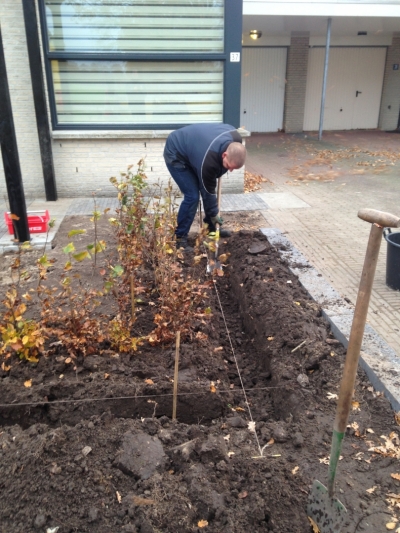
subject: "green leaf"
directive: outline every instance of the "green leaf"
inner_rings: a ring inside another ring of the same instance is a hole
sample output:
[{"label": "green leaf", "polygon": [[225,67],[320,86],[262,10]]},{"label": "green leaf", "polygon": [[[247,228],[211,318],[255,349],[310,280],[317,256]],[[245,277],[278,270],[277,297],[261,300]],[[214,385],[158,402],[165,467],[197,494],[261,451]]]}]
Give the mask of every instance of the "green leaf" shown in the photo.
[{"label": "green leaf", "polygon": [[77,254],[73,254],[73,258],[77,261],[80,262],[87,258],[90,259],[91,257],[88,251],[83,251]]},{"label": "green leaf", "polygon": [[69,238],[73,236],[86,233],[86,230],[84,229],[74,229],[76,230],[71,230],[68,234],[68,236]]},{"label": "green leaf", "polygon": [[65,254],[69,254],[75,251],[75,248],[74,243],[69,243],[65,248],[64,246],[63,251]]},{"label": "green leaf", "polygon": [[94,248],[95,247],[94,244],[89,244],[88,246],[87,244],[87,249],[90,251],[92,251]]},{"label": "green leaf", "polygon": [[118,277],[122,275],[124,271],[123,267],[119,265],[115,265],[117,266],[111,267],[111,275],[114,277]]},{"label": "green leaf", "polygon": [[22,243],[21,248],[22,250],[26,250],[31,248],[30,242],[28,241],[26,241]]},{"label": "green leaf", "polygon": [[48,260],[47,255],[43,255],[39,260],[38,258],[38,263],[46,267],[50,265],[50,262]]},{"label": "green leaf", "polygon": [[48,224],[49,228],[53,228],[55,225],[56,219],[51,219]]},{"label": "green leaf", "polygon": [[95,248],[96,253],[98,253],[103,252],[106,248],[106,242],[103,240],[101,240],[97,242]]}]

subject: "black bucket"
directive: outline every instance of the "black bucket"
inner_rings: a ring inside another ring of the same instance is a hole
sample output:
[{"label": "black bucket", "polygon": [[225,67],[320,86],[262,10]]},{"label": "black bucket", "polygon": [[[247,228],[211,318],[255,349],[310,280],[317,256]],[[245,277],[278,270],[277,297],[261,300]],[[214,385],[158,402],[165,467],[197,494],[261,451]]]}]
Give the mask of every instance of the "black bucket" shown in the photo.
[{"label": "black bucket", "polygon": [[400,232],[392,233],[391,232],[390,228],[385,228],[383,234],[387,242],[387,253],[386,276],[386,285],[391,288],[395,290],[400,290]]}]

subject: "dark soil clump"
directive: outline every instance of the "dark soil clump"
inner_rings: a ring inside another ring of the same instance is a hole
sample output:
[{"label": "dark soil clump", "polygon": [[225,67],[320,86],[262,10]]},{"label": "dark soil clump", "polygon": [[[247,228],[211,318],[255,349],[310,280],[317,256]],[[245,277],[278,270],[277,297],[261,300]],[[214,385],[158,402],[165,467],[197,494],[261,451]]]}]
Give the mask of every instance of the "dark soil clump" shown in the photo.
[{"label": "dark soil clump", "polygon": [[[181,344],[177,421],[171,421],[175,347],[142,345],[137,353],[117,353],[110,350],[81,357],[74,372],[61,348],[54,356],[41,358],[36,366],[23,361],[8,372],[2,372],[0,416],[0,532],[5,533],[53,532],[63,533],[82,532],[180,533],[207,531],[217,533],[247,533],[251,532],[308,533],[313,530],[305,512],[310,485],[315,478],[326,484],[331,435],[345,350],[332,336],[317,304],[311,300],[281,257],[260,232],[240,230],[221,244],[221,251],[230,254],[224,276],[216,279],[211,296],[212,319],[198,328],[201,334]],[[382,532],[395,512],[388,509],[387,493],[397,494],[400,481],[390,475],[398,472],[398,442],[391,433],[399,430],[388,402],[374,391],[363,372],[359,370],[352,411],[337,474],[337,494],[349,511],[343,533]],[[386,444],[381,434],[390,438],[395,449],[385,454],[370,450]],[[79,223],[84,224],[84,216],[66,218],[60,233]],[[149,312],[149,306],[143,306],[143,325]],[[32,387],[24,387],[25,380],[32,380]]]}]

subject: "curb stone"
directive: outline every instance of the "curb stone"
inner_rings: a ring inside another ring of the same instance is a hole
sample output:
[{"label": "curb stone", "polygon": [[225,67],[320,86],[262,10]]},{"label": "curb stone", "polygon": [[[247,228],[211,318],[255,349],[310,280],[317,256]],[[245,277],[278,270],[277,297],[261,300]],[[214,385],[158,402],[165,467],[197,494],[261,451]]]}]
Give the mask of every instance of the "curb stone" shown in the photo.
[{"label": "curb stone", "polygon": [[[277,247],[282,257],[287,260],[291,271],[297,276],[301,284],[315,301],[321,306],[323,315],[329,323],[334,337],[338,340],[347,348],[354,312],[354,307],[348,304],[322,276],[292,244],[285,236],[281,230],[274,228],[262,228],[261,231],[272,245]],[[396,353],[377,333],[372,327],[366,323],[360,357],[360,365],[366,373],[374,389],[383,393],[390,402],[395,412],[400,411],[400,359]]]}]

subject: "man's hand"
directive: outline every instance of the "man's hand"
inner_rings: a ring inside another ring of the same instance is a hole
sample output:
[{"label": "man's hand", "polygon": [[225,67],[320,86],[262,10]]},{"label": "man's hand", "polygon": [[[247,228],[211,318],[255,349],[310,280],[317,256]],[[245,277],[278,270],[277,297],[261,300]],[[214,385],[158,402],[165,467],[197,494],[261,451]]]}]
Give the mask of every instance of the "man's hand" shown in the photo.
[{"label": "man's hand", "polygon": [[215,224],[222,225],[224,221],[223,220],[219,213],[216,216],[212,217],[209,218],[214,226],[217,225]]}]

